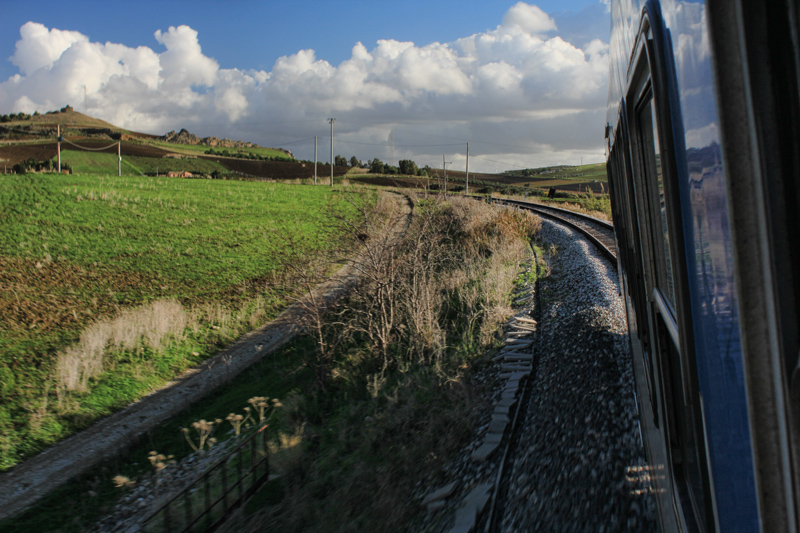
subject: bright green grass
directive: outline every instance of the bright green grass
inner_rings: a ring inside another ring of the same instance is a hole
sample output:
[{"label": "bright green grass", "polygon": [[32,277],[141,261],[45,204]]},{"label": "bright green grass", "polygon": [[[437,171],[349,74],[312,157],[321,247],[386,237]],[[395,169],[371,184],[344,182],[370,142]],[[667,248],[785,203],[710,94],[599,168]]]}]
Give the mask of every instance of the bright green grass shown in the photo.
[{"label": "bright green grass", "polygon": [[[145,174],[164,174],[170,171],[182,171],[187,170],[194,173],[209,174],[215,171],[225,174],[230,173],[224,166],[214,161],[199,159],[154,158],[134,156],[122,156],[122,176],[139,176]],[[103,176],[118,175],[118,160],[116,154],[72,151],[62,151],[62,163],[67,164],[75,174]]]},{"label": "bright green grass", "polygon": [[599,181],[603,182],[607,181],[606,167],[604,163],[597,163],[585,165],[557,167],[549,167],[538,169],[528,169],[516,171],[510,171],[503,174],[514,177],[543,179],[554,180],[564,180],[588,182],[589,181]]},{"label": "bright green grass", "polygon": [[[154,141],[150,140],[145,143],[179,153],[204,153],[213,147],[201,145],[189,145],[169,143],[161,141]],[[213,150],[219,152],[226,150],[230,152],[250,153],[262,156],[277,157],[290,157],[284,152],[276,149],[263,147],[241,148],[236,148],[214,147]]]},{"label": "bright green grass", "polygon": [[168,277],[198,282],[207,287],[234,284],[280,266],[275,252],[284,246],[283,237],[293,234],[314,249],[323,245],[324,209],[331,197],[329,188],[250,182],[144,177],[92,177],[74,176],[33,176],[5,177],[0,195],[0,208],[3,218],[0,245],[4,254],[40,259],[50,250],[67,260],[89,265],[97,261],[137,272],[159,272]]},{"label": "bright green grass", "polygon": [[[325,211],[342,204],[339,189],[270,183],[142,177],[38,175],[0,177],[0,255],[2,283],[12,289],[0,294],[0,359],[0,469],[4,469],[105,414],[123,406],[192,365],[213,354],[234,335],[245,332],[247,322],[228,328],[229,337],[219,336],[211,323],[160,353],[121,354],[112,359],[103,377],[91,384],[91,393],[70,394],[77,404],[57,408],[52,382],[57,351],[76,341],[84,328],[95,321],[116,315],[120,309],[135,307],[156,299],[175,298],[187,308],[217,302],[236,315],[258,299],[272,316],[286,303],[284,288],[267,284],[273,274],[285,270],[285,263],[334,243]],[[37,316],[15,314],[17,307],[31,304]]]}]

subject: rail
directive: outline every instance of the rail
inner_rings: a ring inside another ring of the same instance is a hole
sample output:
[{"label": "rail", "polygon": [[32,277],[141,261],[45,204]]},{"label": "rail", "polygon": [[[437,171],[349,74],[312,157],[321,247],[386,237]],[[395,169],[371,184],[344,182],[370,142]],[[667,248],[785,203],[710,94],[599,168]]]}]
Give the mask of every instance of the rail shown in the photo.
[{"label": "rail", "polygon": [[[543,206],[526,202],[496,198],[489,198],[490,202],[517,207],[535,212],[540,215],[551,218],[576,230],[585,235],[616,267],[616,244],[614,238],[608,235],[609,231],[613,236],[613,225],[605,221],[580,213],[550,206]],[[580,224],[568,219],[567,216],[581,219]],[[591,226],[599,227],[600,231],[591,229]]]}]

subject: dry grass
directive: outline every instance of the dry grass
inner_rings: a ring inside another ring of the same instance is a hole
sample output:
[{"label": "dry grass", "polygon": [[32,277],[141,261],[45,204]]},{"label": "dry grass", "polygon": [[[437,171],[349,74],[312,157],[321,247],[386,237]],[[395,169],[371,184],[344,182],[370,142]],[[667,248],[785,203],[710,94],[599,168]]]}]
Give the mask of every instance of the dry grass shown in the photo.
[{"label": "dry grass", "polygon": [[273,449],[283,477],[284,498],[280,504],[263,508],[243,530],[248,531],[383,531],[408,529],[418,511],[411,497],[417,481],[440,468],[444,460],[467,441],[475,424],[478,386],[469,380],[470,369],[482,358],[484,346],[496,339],[498,328],[511,312],[510,295],[522,261],[528,257],[527,242],[542,224],[535,215],[460,198],[417,199],[413,220],[401,239],[387,231],[397,220],[398,213],[389,204],[379,202],[376,210],[362,209],[359,221],[346,228],[354,247],[361,251],[358,267],[364,276],[345,302],[311,325],[319,347],[308,364],[325,373],[321,388],[296,393],[284,400],[286,423],[290,430]]},{"label": "dry grass", "polygon": [[113,319],[96,322],[81,333],[79,342],[59,353],[56,364],[56,380],[60,390],[77,391],[87,391],[89,380],[98,376],[103,372],[105,355],[111,350],[131,350],[141,347],[147,347],[155,352],[162,350],[167,342],[174,339],[180,339],[191,318],[181,304],[174,300],[157,300],[148,305],[133,309],[125,310]]}]

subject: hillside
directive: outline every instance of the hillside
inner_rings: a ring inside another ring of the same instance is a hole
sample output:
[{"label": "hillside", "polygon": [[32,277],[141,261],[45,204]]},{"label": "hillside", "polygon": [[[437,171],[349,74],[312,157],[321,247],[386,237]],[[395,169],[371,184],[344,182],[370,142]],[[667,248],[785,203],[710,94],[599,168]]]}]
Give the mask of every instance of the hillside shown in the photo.
[{"label": "hillside", "polygon": [[[55,144],[58,129],[61,125],[61,136],[71,141],[90,139],[117,141],[130,141],[158,146],[166,150],[182,152],[182,147],[196,148],[189,153],[194,154],[199,147],[203,151],[209,148],[235,149],[233,153],[223,154],[232,157],[251,157],[290,160],[294,159],[293,155],[286,149],[263,147],[251,142],[211,137],[200,138],[184,129],[179,132],[171,131],[162,136],[130,131],[107,122],[76,111],[69,105],[57,111],[52,111],[42,114],[27,115],[23,113],[0,116],[0,143],[6,140],[10,144],[23,145],[47,143]],[[42,161],[49,156],[28,150],[24,159],[17,157],[6,158],[5,161],[14,164],[32,157]]]},{"label": "hillside", "polygon": [[[193,177],[212,177],[226,179],[286,180],[314,178],[314,165],[297,161],[289,150],[259,146],[251,142],[211,137],[200,138],[184,129],[159,136],[129,131],[76,111],[68,106],[58,111],[32,115],[0,115],[0,171],[5,173],[33,171],[52,171],[58,167],[57,127],[61,125],[61,169],[91,175],[117,175],[118,169],[117,150],[122,157],[122,175],[157,175],[188,172]],[[330,176],[330,165],[318,164],[317,171],[319,176]],[[333,174],[340,176],[346,173],[347,168],[336,167]]]}]

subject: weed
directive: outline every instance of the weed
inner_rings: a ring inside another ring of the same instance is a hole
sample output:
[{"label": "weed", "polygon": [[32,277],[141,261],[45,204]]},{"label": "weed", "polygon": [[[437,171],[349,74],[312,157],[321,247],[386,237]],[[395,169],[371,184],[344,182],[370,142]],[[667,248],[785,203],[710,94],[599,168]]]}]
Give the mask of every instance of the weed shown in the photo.
[{"label": "weed", "polygon": [[187,427],[181,430],[190,446],[195,452],[202,452],[207,444],[210,450],[216,442],[216,438],[210,437],[216,427],[222,422],[219,418],[213,421],[208,421],[202,419],[191,424],[197,435],[197,444],[190,436],[190,431]]}]

